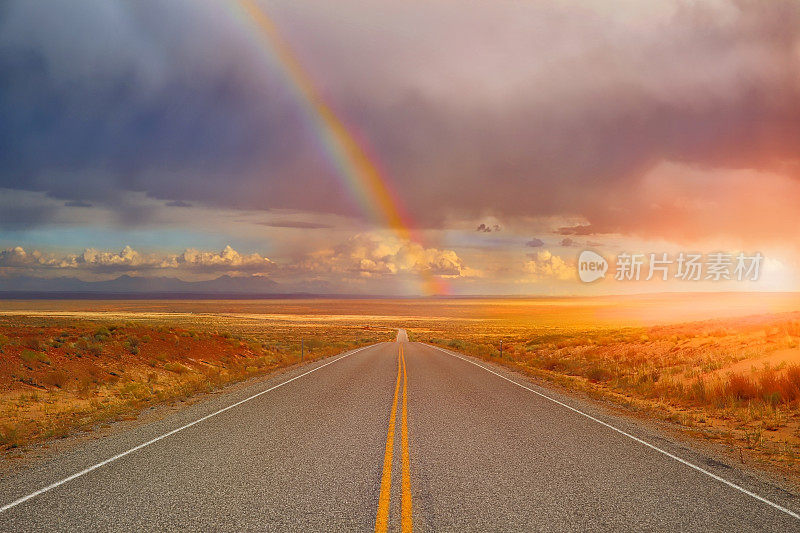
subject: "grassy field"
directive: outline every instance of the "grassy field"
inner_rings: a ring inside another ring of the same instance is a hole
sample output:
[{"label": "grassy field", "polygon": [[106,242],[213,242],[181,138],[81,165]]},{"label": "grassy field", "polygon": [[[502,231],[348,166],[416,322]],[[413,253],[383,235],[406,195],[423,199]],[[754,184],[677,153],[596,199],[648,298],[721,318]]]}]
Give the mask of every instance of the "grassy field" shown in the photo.
[{"label": "grassy field", "polygon": [[227,321],[224,328],[215,328],[206,320],[141,319],[134,321],[119,321],[14,316],[0,318],[0,447],[12,449],[50,438],[61,437],[77,430],[88,430],[100,423],[131,417],[147,406],[181,399],[300,362],[302,338],[304,362],[339,353],[355,347],[393,338],[395,332],[357,326],[344,328],[316,325],[299,328],[275,327],[252,328],[241,322]]},{"label": "grassy field", "polygon": [[705,295],[667,295],[590,298],[395,300],[144,301],[0,301],[0,444],[8,448],[93,427],[99,422],[133,416],[146,405],[174,400],[299,362],[300,339],[305,339],[309,360],[365,344],[394,338],[394,328],[406,328],[412,339],[427,342],[502,364],[538,378],[621,405],[639,415],[676,423],[691,434],[728,445],[735,456],[771,465],[797,481],[800,447],[800,298],[797,294],[725,294]]}]

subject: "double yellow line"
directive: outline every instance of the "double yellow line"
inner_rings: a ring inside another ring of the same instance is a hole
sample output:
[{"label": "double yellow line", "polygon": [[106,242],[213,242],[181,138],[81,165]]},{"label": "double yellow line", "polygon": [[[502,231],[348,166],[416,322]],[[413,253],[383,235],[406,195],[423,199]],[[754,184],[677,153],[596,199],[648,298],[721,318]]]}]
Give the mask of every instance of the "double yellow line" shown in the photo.
[{"label": "double yellow line", "polygon": [[410,469],[407,414],[407,378],[406,367],[403,349],[403,344],[399,344],[398,370],[393,402],[391,410],[383,466],[379,500],[375,528],[375,533],[383,533],[387,531],[389,518],[392,468],[398,398],[402,373],[402,380],[403,388],[401,414],[401,452],[402,486],[401,515],[401,531],[405,533],[411,533],[413,529],[412,514],[412,502],[410,486]]}]

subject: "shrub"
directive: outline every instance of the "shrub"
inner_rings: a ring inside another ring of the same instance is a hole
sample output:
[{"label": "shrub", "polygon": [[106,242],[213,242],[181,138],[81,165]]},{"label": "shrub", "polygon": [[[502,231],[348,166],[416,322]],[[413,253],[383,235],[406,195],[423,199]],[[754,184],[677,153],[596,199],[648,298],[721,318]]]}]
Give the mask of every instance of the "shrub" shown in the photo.
[{"label": "shrub", "polygon": [[22,351],[20,355],[21,358],[28,363],[39,362],[46,364],[50,364],[50,361],[45,354],[27,349]]},{"label": "shrub", "polygon": [[564,372],[566,369],[566,365],[562,364],[564,363],[557,358],[551,357],[541,359],[541,363],[538,366],[543,369],[554,372]]},{"label": "shrub", "polygon": [[69,380],[68,374],[62,370],[56,370],[46,375],[42,380],[45,385],[54,386],[60,389],[65,387]]},{"label": "shrub", "polygon": [[190,369],[184,365],[180,363],[174,362],[169,362],[164,365],[165,370],[179,374],[187,373]]},{"label": "shrub", "polygon": [[132,355],[136,355],[139,353],[138,344],[138,339],[134,338],[127,340],[123,343],[123,347]]},{"label": "shrub", "polygon": [[800,390],[800,365],[792,365],[787,368],[786,373],[786,378],[788,382],[792,384]]},{"label": "shrub", "polygon": [[689,389],[689,394],[690,398],[702,404],[707,403],[710,399],[710,392],[704,380],[699,378],[698,377],[691,385]]},{"label": "shrub", "polygon": [[800,366],[796,365],[793,365],[788,367],[782,377],[775,386],[780,395],[783,402],[791,402],[800,399]]},{"label": "shrub", "polygon": [[25,344],[26,347],[32,350],[41,351],[45,349],[46,347],[45,343],[40,338],[36,337],[33,337],[26,339]]},{"label": "shrub", "polygon": [[124,398],[138,400],[147,400],[150,396],[150,391],[144,384],[136,382],[129,382],[124,384],[118,389],[118,393]]},{"label": "shrub", "polygon": [[607,369],[600,366],[596,366],[591,368],[587,371],[586,376],[590,381],[597,382],[602,382],[609,381],[612,377],[612,373]]},{"label": "shrub", "polygon": [[749,400],[757,398],[759,394],[758,388],[754,382],[748,377],[742,374],[737,373],[730,375],[727,383],[726,390],[727,395],[738,400]]},{"label": "shrub", "polygon": [[304,341],[305,348],[310,350],[311,349],[316,349],[324,347],[326,343],[322,339],[314,338],[306,338]]},{"label": "shrub", "polygon": [[78,391],[80,396],[86,397],[96,389],[100,382],[97,378],[91,375],[83,375],[78,378]]},{"label": "shrub", "polygon": [[22,435],[17,426],[9,424],[3,424],[0,428],[0,445],[11,448],[15,448],[21,444],[24,441]]},{"label": "shrub", "polygon": [[464,350],[466,345],[463,341],[456,339],[449,341],[447,345],[447,346],[454,349],[455,350],[459,351],[463,351]]}]

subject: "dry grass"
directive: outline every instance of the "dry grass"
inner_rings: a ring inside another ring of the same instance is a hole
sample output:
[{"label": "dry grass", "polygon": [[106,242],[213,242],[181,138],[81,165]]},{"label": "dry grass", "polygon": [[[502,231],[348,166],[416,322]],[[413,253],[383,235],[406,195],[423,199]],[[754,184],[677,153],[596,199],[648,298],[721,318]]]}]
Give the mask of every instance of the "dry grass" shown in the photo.
[{"label": "dry grass", "polygon": [[179,399],[300,362],[300,337],[305,339],[304,361],[308,361],[332,355],[361,345],[390,339],[394,332],[353,327],[348,328],[320,326],[291,331],[262,324],[260,329],[234,326],[229,330],[190,328],[165,321],[154,322],[100,323],[70,319],[12,317],[0,319],[0,405],[0,447],[8,449],[55,437],[62,437],[76,430],[88,430],[100,423],[133,416],[146,406]]},{"label": "dry grass", "polygon": [[[592,298],[409,300],[120,301],[3,301],[0,318],[0,438],[7,447],[52,436],[137,412],[142,406],[177,398],[297,362],[301,337],[306,339],[307,358],[316,358],[361,344],[394,338],[394,328],[406,328],[412,340],[431,342],[499,363],[563,386],[610,400],[644,415],[675,422],[691,433],[729,445],[739,454],[780,467],[797,481],[800,452],[800,314],[783,312],[798,310],[800,298],[793,294],[726,295],[676,295]],[[719,320],[682,323],[711,316]],[[730,317],[756,314],[747,319]]]}]

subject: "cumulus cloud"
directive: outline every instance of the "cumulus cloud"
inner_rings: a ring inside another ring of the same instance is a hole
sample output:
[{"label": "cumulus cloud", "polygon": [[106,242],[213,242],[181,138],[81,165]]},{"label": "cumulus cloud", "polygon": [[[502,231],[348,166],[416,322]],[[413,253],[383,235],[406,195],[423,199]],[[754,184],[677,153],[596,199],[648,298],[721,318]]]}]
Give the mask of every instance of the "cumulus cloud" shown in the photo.
[{"label": "cumulus cloud", "polygon": [[181,254],[170,259],[170,266],[181,268],[208,271],[244,271],[265,272],[271,269],[274,264],[271,260],[256,253],[247,255],[241,254],[228,245],[220,253],[200,251],[193,249],[188,249]]},{"label": "cumulus cloud", "polygon": [[297,265],[298,270],[319,273],[339,273],[354,274],[365,277],[371,277],[402,274],[418,274],[427,273],[448,278],[463,277],[475,277],[481,275],[478,271],[467,267],[459,256],[452,250],[442,250],[435,248],[427,248],[417,243],[401,240],[397,238],[365,233],[354,236],[338,246],[312,254]]},{"label": "cumulus cloud", "polygon": [[0,250],[0,269],[6,269],[18,267],[41,266],[53,266],[58,263],[55,259],[47,257],[39,251],[34,250],[29,253],[20,246],[16,246],[2,250]]},{"label": "cumulus cloud", "polygon": [[565,238],[560,241],[560,246],[565,247],[570,247],[575,246],[578,244],[573,239],[569,238]]},{"label": "cumulus cloud", "polygon": [[147,258],[139,252],[129,246],[125,246],[120,252],[101,251],[93,248],[86,249],[82,254],[75,256],[69,256],[58,265],[64,267],[85,267],[91,270],[105,271],[128,270],[135,268],[159,266],[160,262],[159,259]]},{"label": "cumulus cloud", "polygon": [[274,269],[274,262],[256,253],[250,254],[241,254],[228,245],[220,252],[203,251],[188,249],[180,254],[154,253],[145,254],[127,245],[118,252],[88,248],[79,254],[46,254],[36,250],[28,252],[23,247],[17,246],[0,251],[0,269],[11,273],[39,274],[43,271],[57,270],[96,274],[129,273],[133,272],[153,274],[159,272],[219,273],[226,272],[267,273]]},{"label": "cumulus cloud", "polygon": [[544,246],[544,241],[538,238],[533,238],[527,242],[526,246],[535,248]]},{"label": "cumulus cloud", "polygon": [[575,267],[570,265],[560,257],[547,250],[542,250],[532,255],[530,260],[524,264],[524,270],[533,277],[536,281],[555,280],[570,280],[576,278],[576,272]]},{"label": "cumulus cloud", "polygon": [[128,271],[168,267],[171,261],[170,257],[157,254],[145,255],[127,245],[120,252],[104,251],[89,247],[79,254],[47,254],[37,250],[27,251],[19,246],[0,251],[0,268],[6,271],[10,271],[34,274],[50,270],[61,270],[97,273],[130,272]]},{"label": "cumulus cloud", "polygon": [[125,274],[148,276],[190,277],[194,279],[222,274],[251,275],[269,275],[299,287],[325,282],[335,286],[339,283],[361,278],[390,279],[399,276],[431,275],[446,278],[474,278],[483,275],[480,271],[466,266],[455,251],[433,248],[379,234],[359,234],[334,247],[310,253],[292,262],[277,263],[257,253],[243,254],[229,246],[218,252],[190,248],[178,254],[162,253],[143,253],[127,245],[118,252],[88,248],[79,254],[49,254],[34,250],[28,251],[19,246],[0,250],[0,274],[43,276],[63,275],[102,276]]}]

